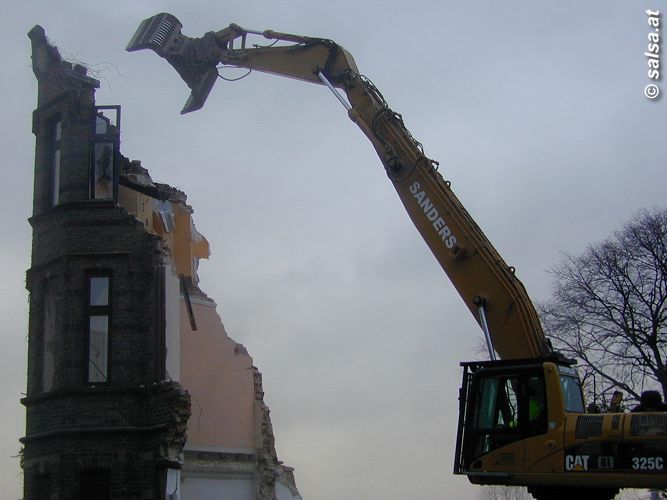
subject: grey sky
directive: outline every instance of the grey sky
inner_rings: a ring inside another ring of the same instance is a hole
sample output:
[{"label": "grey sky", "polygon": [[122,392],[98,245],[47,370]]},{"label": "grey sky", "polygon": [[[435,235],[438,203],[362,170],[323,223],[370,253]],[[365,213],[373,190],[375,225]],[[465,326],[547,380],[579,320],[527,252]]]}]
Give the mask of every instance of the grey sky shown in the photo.
[{"label": "grey sky", "polygon": [[183,33],[196,37],[234,22],[250,29],[269,29],[334,39],[353,54],[361,71],[372,79],[452,184],[454,190],[538,302],[547,298],[551,287],[546,270],[559,260],[560,251],[579,253],[588,243],[602,239],[642,207],[664,206],[667,116],[665,98],[654,103],[645,98],[647,33],[646,9],[664,9],[664,1],[482,1],[473,3],[417,0],[399,3],[372,1],[136,2],[34,1],[6,7],[0,34],[5,52],[2,82],[3,116],[2,222],[5,234],[1,251],[7,269],[1,287],[4,430],[0,437],[0,486],[6,499],[21,497],[17,458],[24,414],[18,402],[25,385],[27,302],[23,273],[29,267],[33,156],[31,114],[36,102],[36,83],[30,68],[28,30],[39,23],[66,58],[89,64],[102,82],[97,103],[123,105],[121,151],[128,157],[141,160],[155,179],[185,190],[194,209],[197,228],[210,240],[213,257],[201,265],[201,287],[215,300],[230,335],[246,346],[263,374],[281,460],[296,468],[297,485],[307,500],[477,498],[478,489],[451,475],[460,361],[478,358],[479,329],[408,220],[371,147],[332,95],[322,87],[255,73],[235,84],[219,80],[203,110],[187,116],[178,115],[189,91],[169,65],[151,52],[125,53],[124,48],[140,20],[159,12],[171,12],[183,22]]}]

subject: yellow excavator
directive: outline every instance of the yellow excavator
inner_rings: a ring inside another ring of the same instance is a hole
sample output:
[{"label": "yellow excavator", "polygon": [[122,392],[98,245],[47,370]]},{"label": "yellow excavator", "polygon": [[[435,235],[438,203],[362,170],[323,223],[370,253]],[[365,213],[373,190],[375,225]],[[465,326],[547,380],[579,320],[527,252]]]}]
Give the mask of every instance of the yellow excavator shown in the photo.
[{"label": "yellow excavator", "polygon": [[[234,24],[196,39],[181,34],[182,25],[174,15],[162,13],[142,21],[126,50],[151,49],[168,61],[192,90],[182,114],[202,108],[222,66],[245,68],[324,85],[338,98],[352,120],[371,141],[407,213],[481,327],[486,339],[490,360],[460,363],[463,368],[454,473],[466,475],[472,483],[491,485],[524,485],[538,499],[566,498],[612,499],[621,488],[667,488],[667,411],[633,413],[586,413],[583,395],[574,362],[553,351],[542,330],[535,308],[513,269],[506,264],[439,173],[437,163],[426,156],[421,144],[407,130],[400,114],[392,110],[372,82],[361,75],[350,53],[331,40],[267,31],[246,30]],[[248,37],[262,37],[272,43],[264,46],[248,45]]]}]

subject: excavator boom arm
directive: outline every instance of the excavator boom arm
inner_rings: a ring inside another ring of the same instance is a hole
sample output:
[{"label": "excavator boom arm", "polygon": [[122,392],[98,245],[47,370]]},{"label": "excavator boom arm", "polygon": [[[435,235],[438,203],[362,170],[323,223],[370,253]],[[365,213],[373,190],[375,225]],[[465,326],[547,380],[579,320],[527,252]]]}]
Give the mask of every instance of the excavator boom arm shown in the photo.
[{"label": "excavator boom arm", "polygon": [[[170,14],[159,14],[143,21],[126,50],[151,49],[169,61],[193,91],[182,113],[200,109],[218,77],[217,65],[221,64],[265,72],[342,89],[347,97],[348,114],[372,143],[409,216],[481,327],[488,332],[495,350],[502,359],[532,358],[550,355],[551,351],[542,331],[535,309],[522,284],[500,256],[438,172],[436,163],[425,156],[421,144],[415,140],[405,126],[401,115],[391,110],[377,88],[360,74],[352,56],[343,48],[330,40],[266,31],[261,32],[245,30],[234,24],[216,33],[208,33],[201,38],[190,38],[181,34],[181,23]],[[267,39],[289,45],[246,46],[247,35],[260,35]]]}]

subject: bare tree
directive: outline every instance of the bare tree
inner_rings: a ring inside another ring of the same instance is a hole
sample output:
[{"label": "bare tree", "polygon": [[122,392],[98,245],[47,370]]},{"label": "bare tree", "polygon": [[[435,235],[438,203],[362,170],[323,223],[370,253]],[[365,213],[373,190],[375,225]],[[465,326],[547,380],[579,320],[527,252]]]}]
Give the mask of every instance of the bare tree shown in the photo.
[{"label": "bare tree", "polygon": [[581,256],[566,255],[561,263],[552,270],[555,285],[552,299],[538,308],[547,334],[556,348],[567,355],[578,359],[587,390],[605,400],[617,387],[636,400],[643,389],[658,389],[667,396],[667,210],[643,210],[607,240],[590,246]]}]

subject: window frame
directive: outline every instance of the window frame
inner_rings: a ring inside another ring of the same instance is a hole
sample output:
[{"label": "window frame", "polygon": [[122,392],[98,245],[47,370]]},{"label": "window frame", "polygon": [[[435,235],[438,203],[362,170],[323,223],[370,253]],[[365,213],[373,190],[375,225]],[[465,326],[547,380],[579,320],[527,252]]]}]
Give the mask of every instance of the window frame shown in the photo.
[{"label": "window frame", "polygon": [[59,113],[47,121],[48,149],[48,204],[49,208],[57,206],[60,202],[60,183],[62,148],[62,119]]},{"label": "window frame", "polygon": [[563,400],[565,408],[565,412],[572,413],[585,413],[585,402],[580,381],[578,376],[563,373],[559,371],[559,381],[563,395]]},{"label": "window frame", "polygon": [[[89,385],[96,385],[109,383],[111,379],[111,362],[112,358],[111,353],[112,336],[113,282],[113,273],[109,270],[97,270],[86,273],[86,293],[85,297],[86,309],[86,327],[85,358],[85,369],[84,373],[85,383]],[[91,323],[93,317],[106,317],[106,352],[104,380],[91,380],[91,356],[90,356],[92,332]],[[106,304],[93,304],[91,295],[93,279],[104,278],[108,279],[107,286],[107,297]]]},{"label": "window frame", "polygon": [[[497,369],[481,370],[473,375],[473,382],[469,393],[472,397],[468,401],[469,405],[466,411],[470,416],[465,432],[467,444],[464,453],[468,462],[474,461],[481,456],[501,447],[520,440],[548,432],[546,413],[548,409],[544,372],[539,367],[515,370],[507,370]],[[541,417],[538,425],[531,425],[529,414],[529,382],[533,377],[537,377],[541,380],[544,391],[544,418]],[[509,403],[506,387],[509,382],[516,398],[515,418],[514,425],[500,424],[499,413],[503,413],[501,406]],[[483,427],[479,425],[481,421],[480,416],[483,409],[487,409],[487,416],[491,417],[492,427]],[[487,392],[494,393],[494,400],[492,405],[482,400]],[[486,384],[492,385],[490,380],[498,380],[495,384],[496,391],[484,391]]]},{"label": "window frame", "polygon": [[[121,114],[121,106],[117,105],[100,105],[95,107],[92,119],[91,128],[91,136],[92,138],[90,156],[89,175],[89,199],[98,201],[111,200],[117,203],[118,197],[120,154],[119,146],[120,140]],[[111,166],[111,197],[97,197],[96,188],[96,161],[97,145],[108,144],[112,145]],[[103,133],[98,133],[97,125],[99,116],[105,111],[110,111],[113,117],[104,116],[102,117],[109,125]]]}]

